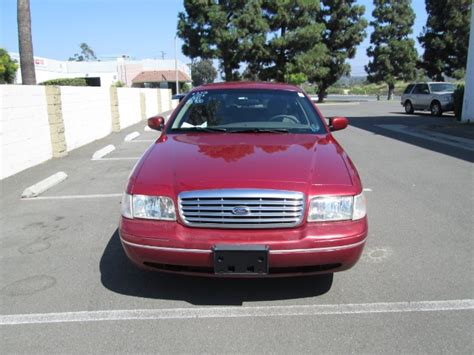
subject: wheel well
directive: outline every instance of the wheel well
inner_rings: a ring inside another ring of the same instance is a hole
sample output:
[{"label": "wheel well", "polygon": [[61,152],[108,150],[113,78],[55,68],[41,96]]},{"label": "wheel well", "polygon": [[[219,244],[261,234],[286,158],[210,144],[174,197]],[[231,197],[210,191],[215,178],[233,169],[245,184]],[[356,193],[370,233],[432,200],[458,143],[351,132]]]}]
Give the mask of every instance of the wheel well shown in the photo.
[{"label": "wheel well", "polygon": [[405,106],[407,103],[407,102],[411,102],[409,103],[412,104],[410,99],[406,99],[404,103]]},{"label": "wheel well", "polygon": [[441,107],[441,104],[439,100],[436,99],[432,101],[430,105],[430,107],[434,104],[436,103],[440,105]]}]

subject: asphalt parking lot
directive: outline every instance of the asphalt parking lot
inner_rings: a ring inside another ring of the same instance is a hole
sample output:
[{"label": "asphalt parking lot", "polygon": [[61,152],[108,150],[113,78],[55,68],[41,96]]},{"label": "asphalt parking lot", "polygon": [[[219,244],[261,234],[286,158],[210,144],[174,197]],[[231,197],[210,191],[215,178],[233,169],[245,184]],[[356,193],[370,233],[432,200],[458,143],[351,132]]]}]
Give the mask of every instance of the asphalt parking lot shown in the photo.
[{"label": "asphalt parking lot", "polygon": [[[369,200],[369,235],[366,249],[360,262],[352,270],[327,276],[284,279],[242,280],[205,279],[144,272],[131,265],[122,251],[117,231],[120,197],[131,169],[144,150],[156,139],[157,133],[144,130],[144,122],[71,152],[67,157],[50,161],[3,180],[1,184],[1,277],[0,284],[2,353],[107,353],[116,352],[241,353],[473,353],[474,295],[474,171],[473,166],[474,140],[464,135],[450,135],[432,128],[449,124],[450,118],[433,118],[427,115],[404,115],[398,102],[368,102],[320,105],[325,116],[348,116],[352,126],[335,134],[359,170]],[[68,179],[36,198],[20,200],[23,189],[59,171],[67,172]],[[117,149],[99,160],[91,160],[93,153],[108,144],[114,144]],[[124,136],[135,130],[141,135],[131,142],[124,142]]]}]

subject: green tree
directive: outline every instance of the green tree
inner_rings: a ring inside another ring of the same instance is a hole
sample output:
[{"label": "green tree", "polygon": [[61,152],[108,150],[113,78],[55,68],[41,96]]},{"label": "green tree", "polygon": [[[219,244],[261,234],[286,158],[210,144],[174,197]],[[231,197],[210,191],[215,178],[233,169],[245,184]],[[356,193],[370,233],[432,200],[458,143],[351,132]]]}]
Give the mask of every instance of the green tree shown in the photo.
[{"label": "green tree", "polygon": [[16,72],[18,68],[18,65],[16,61],[12,59],[6,50],[0,47],[0,84],[9,84],[13,83],[15,78]]},{"label": "green tree", "polygon": [[238,70],[243,59],[243,53],[239,50],[242,37],[245,35],[236,24],[238,18],[246,6],[246,0],[221,0],[217,1],[209,0],[185,0],[184,3],[185,12],[178,13],[178,36],[183,39],[184,43],[182,49],[184,54],[194,59],[200,57],[203,59],[219,59],[220,67],[226,81],[236,80],[240,77]]},{"label": "green tree", "polygon": [[17,19],[18,27],[19,45],[20,63],[22,78],[22,85],[35,85],[36,83],[32,39],[31,25],[30,0],[17,0]]},{"label": "green tree", "polygon": [[298,86],[308,81],[308,79],[306,75],[302,73],[295,73],[291,74],[287,74],[285,77],[285,82],[290,83],[288,84],[298,85]]},{"label": "green tree", "polygon": [[72,61],[92,61],[97,60],[97,58],[93,49],[86,43],[82,43],[79,45],[82,52],[74,54],[75,55],[67,60]]},{"label": "green tree", "polygon": [[369,23],[375,28],[370,38],[371,45],[367,50],[367,55],[372,58],[369,62],[365,69],[368,74],[367,78],[369,82],[376,83],[385,82],[388,86],[388,100],[392,99],[396,80],[402,80],[409,81],[414,79],[416,72],[417,51],[416,53],[414,40],[408,37],[412,32],[415,15],[411,7],[410,0],[374,0],[375,8],[372,15],[375,19]]},{"label": "green tree", "polygon": [[323,101],[329,87],[338,81],[341,77],[350,73],[350,65],[345,61],[354,57],[356,53],[356,47],[363,41],[366,36],[367,21],[363,17],[365,10],[364,6],[355,4],[356,0],[321,0],[322,6],[320,16],[320,21],[325,25],[322,40],[327,50],[327,55],[323,65],[327,70],[320,70],[324,75],[310,79],[318,85],[318,102]]},{"label": "green tree", "polygon": [[210,83],[214,82],[217,76],[217,72],[213,65],[212,61],[208,59],[197,61],[191,65],[191,75],[194,86],[198,86],[203,84]]},{"label": "green tree", "polygon": [[470,25],[470,15],[472,0],[426,0],[426,10],[428,14],[426,25],[418,39],[424,51],[420,65],[431,79],[442,81],[443,75],[460,79],[464,77],[467,59]]},{"label": "green tree", "polygon": [[325,54],[324,46],[321,42],[324,25],[317,21],[320,8],[320,1],[298,0],[291,1],[285,0],[264,0],[263,5],[263,12],[271,34],[266,46],[267,50],[263,53],[263,58],[257,58],[257,61],[264,63],[264,67],[260,72],[259,76],[263,79],[273,79],[283,83],[288,74],[302,73],[310,78],[316,75],[320,74],[319,69]]}]

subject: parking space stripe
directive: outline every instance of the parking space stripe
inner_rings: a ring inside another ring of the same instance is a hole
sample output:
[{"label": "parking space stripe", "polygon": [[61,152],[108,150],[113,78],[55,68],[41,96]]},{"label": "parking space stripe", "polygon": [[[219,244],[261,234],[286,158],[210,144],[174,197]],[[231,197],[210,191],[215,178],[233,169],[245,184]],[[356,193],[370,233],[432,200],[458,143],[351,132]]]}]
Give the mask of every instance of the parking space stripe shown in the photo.
[{"label": "parking space stripe", "polygon": [[83,199],[104,198],[112,198],[121,197],[123,193],[112,193],[110,194],[100,194],[78,195],[73,195],[51,196],[43,196],[32,198],[22,198],[22,201],[41,200],[51,200],[72,199]]},{"label": "parking space stripe", "polygon": [[154,139],[140,139],[138,140],[134,140],[126,142],[129,143],[139,143],[146,142],[148,143],[157,141]]},{"label": "parking space stripe", "polygon": [[126,160],[137,160],[141,158],[139,157],[117,157],[113,158],[105,158],[95,159],[91,159],[91,161],[109,161]]},{"label": "parking space stripe", "polygon": [[114,310],[32,314],[4,315],[0,316],[0,325],[41,324],[54,323],[137,320],[159,320],[182,319],[211,318],[265,317],[290,316],[335,315],[369,314],[392,313],[423,312],[457,311],[474,310],[474,299],[458,300],[378,303],[356,304],[334,304],[275,306],[214,307],[159,309]]}]

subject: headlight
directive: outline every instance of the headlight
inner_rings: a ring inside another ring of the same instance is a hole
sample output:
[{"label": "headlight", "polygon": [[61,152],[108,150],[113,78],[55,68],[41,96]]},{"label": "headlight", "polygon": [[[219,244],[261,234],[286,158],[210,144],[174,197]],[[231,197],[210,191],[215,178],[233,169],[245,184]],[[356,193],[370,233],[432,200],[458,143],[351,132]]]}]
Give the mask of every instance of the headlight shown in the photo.
[{"label": "headlight", "polygon": [[122,201],[122,216],[129,218],[139,218],[161,220],[176,220],[176,214],[173,200],[168,197],[158,196],[132,195],[124,194]]},{"label": "headlight", "polygon": [[352,196],[324,196],[313,198],[310,202],[308,217],[308,222],[325,221],[358,220],[366,216],[366,202],[365,197],[362,192],[360,195]]}]

